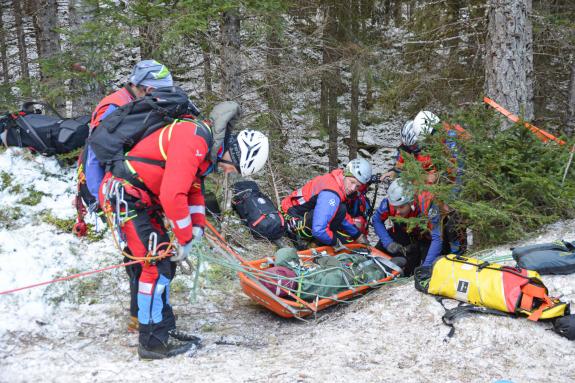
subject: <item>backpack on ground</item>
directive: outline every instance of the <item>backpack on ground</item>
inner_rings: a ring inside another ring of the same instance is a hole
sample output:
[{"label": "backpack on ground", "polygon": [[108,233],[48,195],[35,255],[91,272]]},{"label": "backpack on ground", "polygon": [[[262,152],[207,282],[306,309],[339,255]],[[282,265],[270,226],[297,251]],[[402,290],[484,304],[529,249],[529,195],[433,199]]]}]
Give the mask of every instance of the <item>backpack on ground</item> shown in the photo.
[{"label": "backpack on ground", "polygon": [[282,237],[285,231],[285,223],[282,215],[275,206],[268,196],[262,193],[257,185],[254,181],[238,181],[233,186],[233,191],[232,204],[233,208],[238,214],[245,224],[256,238],[261,237],[271,240],[276,240]]},{"label": "backpack on ground", "polygon": [[569,313],[569,304],[563,302],[548,295],[548,291],[537,272],[529,270],[488,263],[478,259],[450,254],[437,260],[429,272],[423,272],[427,268],[417,268],[415,274],[415,286],[419,291],[438,296],[455,299],[473,305],[504,313],[526,316],[528,320],[552,319],[564,316]]},{"label": "backpack on ground", "polygon": [[575,247],[572,243],[565,241],[558,241],[556,242],[531,245],[519,247],[512,249],[512,255],[519,267],[536,271],[543,275],[548,274],[556,274],[560,275],[574,273],[575,271]]},{"label": "backpack on ground", "polygon": [[88,143],[91,147],[99,162],[109,167],[116,161],[124,160],[124,153],[128,151],[139,141],[178,118],[187,116],[195,118],[199,112],[183,90],[178,86],[159,88],[150,94],[119,107],[103,119],[98,127],[91,133]]},{"label": "backpack on ground", "polygon": [[[67,119],[62,117],[51,107],[47,104],[36,102],[28,102],[23,104],[21,111],[15,114],[7,113],[0,117],[0,136],[4,145],[11,146],[26,147],[44,155],[49,155],[67,153],[84,145],[89,133],[89,116],[84,116]],[[52,111],[56,116],[44,115],[40,109],[33,109],[37,105],[44,106]]]}]

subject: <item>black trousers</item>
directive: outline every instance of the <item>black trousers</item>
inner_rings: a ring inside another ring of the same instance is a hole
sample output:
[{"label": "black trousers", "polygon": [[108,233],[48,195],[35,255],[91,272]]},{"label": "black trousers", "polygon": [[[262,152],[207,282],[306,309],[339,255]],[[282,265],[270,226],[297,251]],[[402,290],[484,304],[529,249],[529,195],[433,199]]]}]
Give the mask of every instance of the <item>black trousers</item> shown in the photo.
[{"label": "black trousers", "polygon": [[[388,230],[388,232],[394,241],[406,247],[407,252],[406,257],[407,263],[404,269],[404,275],[408,276],[412,275],[415,268],[421,264],[427,255],[431,242],[431,238],[429,233],[422,233],[418,229],[408,233],[405,224],[394,223],[393,228]],[[465,230],[461,225],[459,217],[453,213],[447,215],[442,218],[442,235],[443,243],[441,253],[442,255],[451,254],[462,254],[466,249],[466,243]],[[376,248],[385,251],[385,249],[380,241],[376,244]]]}]

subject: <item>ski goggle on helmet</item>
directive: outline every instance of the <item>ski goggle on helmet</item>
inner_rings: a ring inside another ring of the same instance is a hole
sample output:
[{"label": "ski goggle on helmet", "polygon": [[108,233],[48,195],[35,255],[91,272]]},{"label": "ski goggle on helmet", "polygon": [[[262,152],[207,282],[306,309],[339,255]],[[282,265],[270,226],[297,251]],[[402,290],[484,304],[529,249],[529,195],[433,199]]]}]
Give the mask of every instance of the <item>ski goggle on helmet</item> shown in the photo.
[{"label": "ski goggle on helmet", "polygon": [[372,168],[369,162],[362,158],[357,158],[350,161],[347,165],[344,171],[344,176],[351,176],[356,178],[360,183],[365,184],[371,179],[372,173]]},{"label": "ski goggle on helmet", "polygon": [[231,164],[233,164],[241,175],[245,176],[253,174],[261,170],[264,166],[267,160],[269,152],[269,141],[266,135],[258,131],[245,129],[241,131],[236,135],[231,135],[225,144],[225,148],[221,153],[223,156],[224,151],[229,151],[231,159]]},{"label": "ski goggle on helmet", "polygon": [[428,111],[420,111],[413,120],[407,121],[403,127],[400,134],[402,144],[408,147],[415,147],[423,136],[433,133],[433,126],[441,121],[439,117]]}]

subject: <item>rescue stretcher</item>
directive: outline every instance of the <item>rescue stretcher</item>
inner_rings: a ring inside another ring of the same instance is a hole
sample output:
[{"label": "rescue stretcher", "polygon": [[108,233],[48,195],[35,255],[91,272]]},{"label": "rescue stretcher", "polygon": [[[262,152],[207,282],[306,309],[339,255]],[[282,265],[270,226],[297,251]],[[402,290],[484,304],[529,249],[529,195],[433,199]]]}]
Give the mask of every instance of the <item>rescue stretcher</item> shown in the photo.
[{"label": "rescue stretcher", "polygon": [[[357,286],[329,297],[318,298],[311,303],[297,297],[294,293],[287,291],[289,297],[283,298],[274,294],[261,283],[257,276],[257,271],[261,272],[268,268],[268,258],[245,262],[246,272],[238,272],[241,286],[245,294],[267,309],[284,318],[302,318],[308,316],[340,302],[348,300],[380,286],[385,282],[389,282],[400,275],[400,271],[392,270],[388,276],[368,285]],[[378,249],[361,244],[350,244],[337,252],[333,247],[326,246],[299,251],[298,254],[303,262],[309,261],[318,254],[332,256],[344,253],[357,252],[368,252],[370,256],[381,257],[387,260],[392,258]]]}]

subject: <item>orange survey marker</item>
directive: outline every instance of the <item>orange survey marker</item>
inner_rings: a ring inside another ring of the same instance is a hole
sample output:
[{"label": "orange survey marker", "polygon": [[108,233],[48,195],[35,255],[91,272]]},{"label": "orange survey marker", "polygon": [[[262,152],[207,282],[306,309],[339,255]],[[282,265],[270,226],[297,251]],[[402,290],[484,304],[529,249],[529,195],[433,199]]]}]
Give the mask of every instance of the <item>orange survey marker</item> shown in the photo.
[{"label": "orange survey marker", "polygon": [[[566,142],[554,136],[546,131],[539,128],[527,122],[521,121],[524,126],[531,131],[543,142],[554,141],[563,146]],[[491,99],[485,96],[483,99],[484,102],[498,111],[505,116],[510,120],[515,123],[520,122],[520,118],[513,114]]]}]

